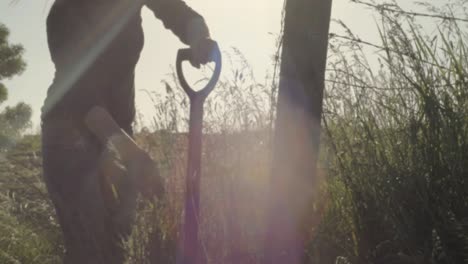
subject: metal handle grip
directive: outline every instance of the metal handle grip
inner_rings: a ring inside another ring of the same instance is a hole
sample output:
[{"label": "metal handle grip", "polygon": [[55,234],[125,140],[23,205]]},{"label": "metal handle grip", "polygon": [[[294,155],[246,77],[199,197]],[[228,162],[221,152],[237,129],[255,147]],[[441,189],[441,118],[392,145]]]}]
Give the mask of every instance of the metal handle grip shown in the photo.
[{"label": "metal handle grip", "polygon": [[176,72],[179,80],[182,87],[189,97],[191,99],[197,97],[206,98],[208,95],[214,88],[220,76],[222,63],[221,53],[217,45],[213,52],[213,58],[212,58],[215,63],[215,68],[212,76],[210,80],[202,90],[196,91],[188,84],[185,78],[182,68],[182,61],[190,61],[192,58],[192,50],[188,48],[186,49],[179,49],[177,54],[176,65]]}]

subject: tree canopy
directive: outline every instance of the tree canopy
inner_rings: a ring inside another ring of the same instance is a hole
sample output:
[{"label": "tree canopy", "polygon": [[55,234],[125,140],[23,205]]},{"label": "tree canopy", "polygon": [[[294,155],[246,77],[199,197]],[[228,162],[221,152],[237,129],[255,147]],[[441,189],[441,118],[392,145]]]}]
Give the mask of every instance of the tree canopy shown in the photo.
[{"label": "tree canopy", "polygon": [[[6,87],[2,82],[4,80],[20,74],[25,70],[26,64],[23,58],[24,49],[22,45],[9,43],[9,31],[6,25],[0,24],[0,104],[4,103],[8,98],[8,91]],[[21,102],[14,106],[7,106],[0,114],[0,152],[4,150],[12,144],[29,125],[32,112],[31,107],[25,103]]]},{"label": "tree canopy", "polygon": [[23,72],[26,66],[26,64],[23,59],[24,47],[18,44],[10,44],[8,40],[10,32],[6,26],[0,23],[0,81],[6,78],[10,78]]}]

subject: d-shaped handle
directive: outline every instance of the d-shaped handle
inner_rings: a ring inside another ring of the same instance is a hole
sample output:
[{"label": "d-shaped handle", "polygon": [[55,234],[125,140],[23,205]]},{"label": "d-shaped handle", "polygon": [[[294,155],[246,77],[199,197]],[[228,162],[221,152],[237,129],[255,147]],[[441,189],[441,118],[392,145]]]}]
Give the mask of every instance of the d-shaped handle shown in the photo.
[{"label": "d-shaped handle", "polygon": [[182,68],[182,61],[190,61],[192,57],[192,50],[188,48],[186,49],[179,49],[177,54],[176,65],[176,72],[181,85],[191,100],[196,97],[206,98],[216,85],[216,84],[219,79],[221,71],[222,61],[221,57],[221,53],[217,45],[216,46],[213,51],[212,58],[213,62],[215,62],[215,68],[213,74],[211,78],[204,88],[196,92],[187,82],[184,75]]}]

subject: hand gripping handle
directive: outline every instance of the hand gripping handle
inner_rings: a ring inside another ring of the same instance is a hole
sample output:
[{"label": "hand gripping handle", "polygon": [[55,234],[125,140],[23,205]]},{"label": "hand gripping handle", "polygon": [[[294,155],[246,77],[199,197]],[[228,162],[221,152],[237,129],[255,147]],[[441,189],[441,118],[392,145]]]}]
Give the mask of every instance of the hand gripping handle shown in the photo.
[{"label": "hand gripping handle", "polygon": [[188,48],[186,49],[179,49],[177,54],[176,65],[176,72],[181,85],[184,90],[187,94],[191,100],[195,97],[200,97],[205,99],[214,88],[220,76],[222,63],[221,54],[217,44],[213,51],[212,59],[215,63],[215,68],[213,74],[211,78],[204,88],[196,92],[187,82],[184,75],[182,68],[182,61],[190,61],[192,57],[192,50]]}]

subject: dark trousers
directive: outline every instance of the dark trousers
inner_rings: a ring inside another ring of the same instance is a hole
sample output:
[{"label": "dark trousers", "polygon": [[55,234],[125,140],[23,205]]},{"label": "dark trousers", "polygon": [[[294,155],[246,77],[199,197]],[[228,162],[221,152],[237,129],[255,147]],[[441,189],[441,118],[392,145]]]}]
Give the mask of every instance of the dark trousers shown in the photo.
[{"label": "dark trousers", "polygon": [[[43,174],[50,197],[55,207],[58,222],[62,230],[65,250],[64,264],[80,264],[84,263],[95,264],[113,264],[123,263],[124,257],[124,251],[122,247],[122,241],[130,234],[135,207],[112,203],[103,190],[107,188],[102,169],[103,156],[106,152],[102,145],[77,121],[64,119],[56,119],[43,122],[42,129]],[[127,192],[125,198],[128,205],[136,202],[135,192]]]},{"label": "dark trousers", "polygon": [[[62,230],[66,252],[65,253],[64,264],[81,263],[121,263],[122,255],[119,243],[118,233],[112,221],[112,217],[101,194],[100,179],[98,164],[100,149],[67,122],[56,121],[44,123],[42,128],[43,148],[43,169],[45,182],[51,199],[55,207],[58,222]],[[70,133],[65,138],[63,133]]]},{"label": "dark trousers", "polygon": [[[50,197],[55,207],[58,221],[62,231],[66,250],[64,264],[80,264],[84,263],[95,264],[118,264],[123,262],[124,254],[122,247],[122,242],[130,233],[134,211],[129,207],[121,207],[115,204],[109,204],[107,198],[103,192],[105,188],[109,189],[102,174],[102,165],[103,157],[106,153],[106,149],[85,126],[81,117],[56,114],[42,120],[42,130],[43,174]],[[116,118],[127,133],[132,134],[130,112]],[[133,77],[124,82],[120,82],[119,87],[114,88],[133,90]],[[128,203],[135,202],[136,196],[134,192],[125,194]],[[106,106],[110,112],[121,110]],[[133,97],[128,97],[124,100],[133,100]],[[83,100],[87,98],[79,98],[75,100]],[[79,85],[73,89],[80,89]],[[119,103],[113,104],[117,108]],[[109,100],[114,97],[109,96]]]}]

